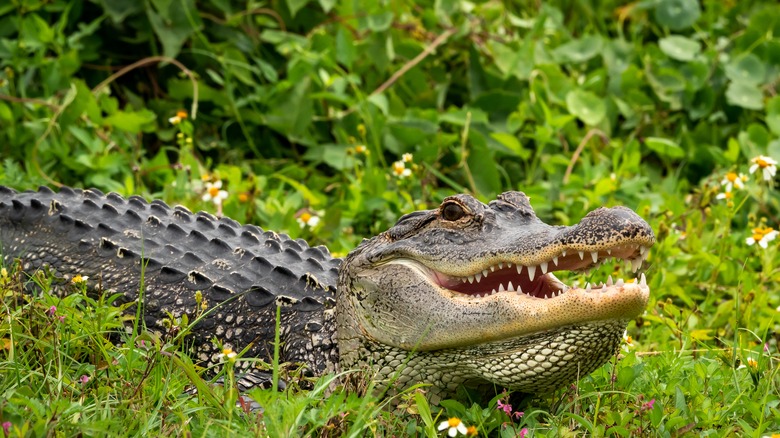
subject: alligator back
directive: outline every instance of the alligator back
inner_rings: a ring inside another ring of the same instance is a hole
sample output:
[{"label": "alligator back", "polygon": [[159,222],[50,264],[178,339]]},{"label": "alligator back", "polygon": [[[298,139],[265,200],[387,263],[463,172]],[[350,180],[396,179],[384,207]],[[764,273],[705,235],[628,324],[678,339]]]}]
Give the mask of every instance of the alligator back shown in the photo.
[{"label": "alligator back", "polygon": [[332,311],[340,259],[334,259],[324,247],[311,247],[305,242],[249,225],[242,226],[235,221],[201,212],[194,214],[182,207],[170,207],[159,201],[148,202],[137,196],[126,198],[93,190],[62,189],[57,193],[46,188],[22,193],[0,186],[0,253],[5,266],[18,258],[27,273],[46,267],[63,283],[77,275],[88,276],[90,289],[122,294],[121,302],[137,300],[143,283],[143,317],[148,329],[161,331],[168,314],[178,317],[187,314],[191,320],[202,311],[195,298],[198,292],[206,304],[206,314],[193,329],[194,359],[207,366],[217,363],[218,348],[211,340],[216,339],[238,351],[250,346],[244,357],[271,358],[277,305],[281,307],[282,361],[305,363],[313,374],[335,369],[338,358],[337,349],[331,338],[334,333]]}]

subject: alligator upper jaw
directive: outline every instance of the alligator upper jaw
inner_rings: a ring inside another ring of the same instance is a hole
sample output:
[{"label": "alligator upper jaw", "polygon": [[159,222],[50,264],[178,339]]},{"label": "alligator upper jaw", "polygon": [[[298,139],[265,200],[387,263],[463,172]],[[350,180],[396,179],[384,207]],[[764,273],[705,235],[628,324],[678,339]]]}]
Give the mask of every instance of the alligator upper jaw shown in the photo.
[{"label": "alligator upper jaw", "polygon": [[[559,280],[553,275],[553,271],[572,271],[579,272],[588,271],[612,260],[625,261],[627,266],[635,273],[640,267],[648,254],[648,247],[640,244],[625,244],[609,248],[591,251],[569,249],[565,248],[553,252],[555,255],[547,259],[537,260],[526,260],[508,255],[496,255],[471,268],[467,272],[460,271],[461,275],[452,274],[452,267],[448,274],[433,267],[420,264],[416,267],[439,287],[450,292],[456,297],[460,295],[473,298],[482,298],[505,292],[514,292],[525,297],[541,299],[552,299],[573,289]],[[613,281],[611,276],[604,284],[596,285],[596,289],[621,286],[626,282],[621,279]],[[588,283],[583,289],[590,291],[592,286]],[[404,261],[400,263],[416,263],[409,261]]]}]

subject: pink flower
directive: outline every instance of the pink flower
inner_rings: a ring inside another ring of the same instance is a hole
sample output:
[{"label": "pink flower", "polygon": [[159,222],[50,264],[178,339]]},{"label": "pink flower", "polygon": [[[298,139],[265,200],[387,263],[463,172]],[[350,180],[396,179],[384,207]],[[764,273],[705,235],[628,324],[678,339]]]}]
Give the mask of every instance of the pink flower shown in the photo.
[{"label": "pink flower", "polygon": [[64,316],[66,315],[62,315],[58,317],[60,323],[63,323],[66,317]]},{"label": "pink flower", "polygon": [[522,411],[518,411],[513,414],[513,416],[517,419],[518,419],[524,416],[524,412]]},{"label": "pink flower", "polygon": [[528,429],[526,428],[522,428],[518,435],[518,438],[525,438],[525,437],[528,433]]},{"label": "pink flower", "polygon": [[82,375],[79,379],[80,383],[82,384],[86,384],[90,379],[90,377],[86,375]]},{"label": "pink flower", "polygon": [[500,400],[498,400],[497,403],[497,407],[499,410],[503,410],[506,414],[511,416],[512,414],[512,407],[510,404],[506,404],[504,403]]},{"label": "pink flower", "polygon": [[52,305],[48,310],[48,314],[51,316],[53,316],[56,312],[57,310],[56,306]]},{"label": "pink flower", "polygon": [[647,402],[642,404],[641,409],[643,411],[652,410],[655,402],[655,399],[651,399],[651,400]]},{"label": "pink flower", "polygon": [[12,423],[9,421],[7,421],[2,423],[2,427],[3,431],[6,436],[10,434],[10,428],[12,427]]}]

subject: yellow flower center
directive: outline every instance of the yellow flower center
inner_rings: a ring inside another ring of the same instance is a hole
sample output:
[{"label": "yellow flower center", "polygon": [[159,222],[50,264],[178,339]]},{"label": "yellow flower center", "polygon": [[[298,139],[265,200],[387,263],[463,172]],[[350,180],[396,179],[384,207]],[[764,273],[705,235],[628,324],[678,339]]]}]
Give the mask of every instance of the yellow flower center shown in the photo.
[{"label": "yellow flower center", "polygon": [[625,342],[627,344],[632,344],[633,342],[633,340],[631,336],[630,335],[626,337]]},{"label": "yellow flower center", "polygon": [[465,433],[469,436],[477,436],[478,432],[477,427],[472,425],[467,428],[467,433]]},{"label": "yellow flower center", "polygon": [[176,117],[180,117],[178,118],[183,119],[187,118],[187,112],[184,110],[178,110],[176,114]]},{"label": "yellow flower center", "polygon": [[448,419],[448,425],[450,428],[454,428],[458,426],[461,422],[461,421],[459,418],[455,417]]},{"label": "yellow flower center", "polygon": [[233,353],[233,350],[230,348],[225,348],[222,350],[222,354],[226,356],[228,356]]},{"label": "yellow flower center", "polygon": [[300,218],[304,223],[308,223],[312,217],[311,213],[305,212],[301,214]]},{"label": "yellow flower center", "polygon": [[732,199],[733,197],[733,193],[731,192],[724,192],[725,199]]},{"label": "yellow flower center", "polygon": [[393,163],[393,172],[397,175],[402,175],[405,169],[405,167],[404,163],[399,161],[400,162],[397,162]]},{"label": "yellow flower center", "polygon": [[246,193],[240,193],[238,196],[238,200],[243,203],[248,201],[249,199],[249,195]]},{"label": "yellow flower center", "polygon": [[209,187],[208,189],[208,193],[212,198],[216,198],[218,196],[219,192],[219,188],[217,187]]},{"label": "yellow flower center", "polygon": [[729,172],[728,174],[727,172],[726,179],[729,181],[733,183],[734,182],[737,180],[738,176],[737,174],[733,172]]},{"label": "yellow flower center", "polygon": [[771,227],[758,227],[753,229],[752,230],[753,234],[752,236],[755,241],[759,241],[763,239],[763,237],[775,230]]},{"label": "yellow flower center", "polygon": [[769,165],[769,163],[763,159],[761,158],[756,158],[754,161],[759,167],[764,168],[768,167]]}]

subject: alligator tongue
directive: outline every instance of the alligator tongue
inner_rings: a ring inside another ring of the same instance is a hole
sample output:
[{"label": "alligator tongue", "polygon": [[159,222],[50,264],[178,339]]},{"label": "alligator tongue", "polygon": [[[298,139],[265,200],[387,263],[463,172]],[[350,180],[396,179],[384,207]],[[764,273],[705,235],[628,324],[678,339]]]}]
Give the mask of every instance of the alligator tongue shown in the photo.
[{"label": "alligator tongue", "polygon": [[547,275],[536,274],[534,280],[530,279],[527,269],[523,269],[520,275],[515,267],[509,267],[490,272],[486,275],[473,276],[464,282],[462,278],[437,275],[438,282],[443,287],[462,294],[474,296],[482,296],[498,292],[511,291],[521,292],[527,295],[540,298],[544,298],[558,292],[560,288],[552,286]]}]

